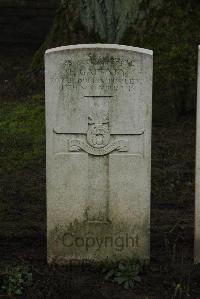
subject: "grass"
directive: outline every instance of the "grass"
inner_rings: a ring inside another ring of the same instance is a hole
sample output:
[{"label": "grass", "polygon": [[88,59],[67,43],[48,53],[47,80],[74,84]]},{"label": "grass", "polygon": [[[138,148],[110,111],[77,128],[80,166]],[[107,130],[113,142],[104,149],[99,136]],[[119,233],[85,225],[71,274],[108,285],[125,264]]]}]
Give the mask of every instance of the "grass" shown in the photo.
[{"label": "grass", "polygon": [[[106,282],[102,276],[94,270],[71,267],[71,269],[46,265],[46,207],[45,184],[45,140],[44,97],[37,95],[27,100],[19,102],[3,102],[0,108],[0,147],[1,151],[0,158],[0,225],[1,257],[0,264],[11,266],[15,260],[17,265],[33,265],[33,284],[26,298],[66,298],[65,294],[73,294],[72,298],[108,298],[112,292],[114,298],[119,298],[118,294],[123,298],[132,298],[133,294],[131,290],[126,291],[116,283]],[[186,298],[188,285],[187,281],[188,273],[187,265],[184,269],[186,279],[181,276],[179,272],[182,255],[185,263],[191,263],[193,252],[193,239],[192,230],[193,214],[192,208],[194,193],[194,147],[195,141],[194,116],[189,116],[170,126],[154,126],[153,131],[152,162],[151,255],[151,266],[145,275],[141,275],[142,283],[136,285],[136,291],[140,293],[162,293],[165,289],[167,299],[176,298]],[[198,292],[199,270],[191,278],[191,293]],[[119,274],[120,282],[129,279],[129,275],[136,275],[129,270]],[[102,295],[98,295],[94,285],[101,289]],[[81,288],[81,296],[76,290]],[[2,244],[7,249],[3,250]]]},{"label": "grass", "polygon": [[44,100],[37,100],[30,99],[25,102],[20,102],[2,103],[0,110],[0,166],[0,214],[2,217],[0,218],[1,236],[7,238],[15,236],[23,236],[40,231],[44,231],[42,223],[44,223],[45,193],[45,136],[44,113]]},{"label": "grass", "polygon": [[[45,141],[44,96],[36,95],[26,100],[22,100],[19,95],[15,96],[16,100],[11,100],[12,94],[9,99],[1,100],[0,115],[0,226],[0,265],[5,266],[19,265],[23,267],[27,265],[33,267],[33,285],[25,298],[41,299],[46,298],[64,298],[71,293],[70,299],[79,298],[133,298],[133,291],[124,289],[116,283],[105,281],[103,276],[95,268],[71,267],[47,266],[46,261],[46,214],[45,169]],[[184,278],[179,272],[182,261],[187,264],[192,262],[193,250],[193,214],[194,192],[194,160],[195,128],[194,115],[189,115],[182,118],[176,123],[170,125],[162,125],[154,124],[153,130],[152,155],[152,181],[151,214],[151,265],[146,274],[141,274],[142,283],[136,283],[136,293],[155,294],[163,294],[163,298],[171,299],[178,298],[186,298],[185,294],[188,287],[188,265],[184,266]],[[192,272],[190,293],[199,294],[199,270]],[[129,271],[122,276],[129,280]]]}]

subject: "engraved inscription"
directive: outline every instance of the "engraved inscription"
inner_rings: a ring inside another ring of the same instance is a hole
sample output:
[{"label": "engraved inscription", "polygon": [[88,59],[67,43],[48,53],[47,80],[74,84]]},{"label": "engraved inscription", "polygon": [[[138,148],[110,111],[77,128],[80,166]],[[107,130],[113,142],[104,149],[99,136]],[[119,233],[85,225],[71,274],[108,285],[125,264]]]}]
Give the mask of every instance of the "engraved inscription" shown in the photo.
[{"label": "engraved inscription", "polygon": [[91,146],[83,141],[78,139],[74,139],[69,141],[69,151],[72,152],[77,152],[81,150],[82,150],[92,155],[101,156],[106,155],[116,150],[120,152],[127,152],[128,150],[128,140],[119,140],[112,142],[108,145],[102,148],[95,148]]},{"label": "engraved inscription", "polygon": [[61,66],[61,73],[62,85],[68,89],[83,90],[88,90],[89,86],[94,86],[100,90],[109,92],[110,91],[116,91],[122,88],[126,88],[130,91],[133,89],[138,79],[135,75],[135,60],[129,60],[123,57],[107,56],[104,57],[99,55],[96,55],[89,53],[87,59],[83,60],[78,60],[74,61],[69,59],[64,61],[64,62]]}]

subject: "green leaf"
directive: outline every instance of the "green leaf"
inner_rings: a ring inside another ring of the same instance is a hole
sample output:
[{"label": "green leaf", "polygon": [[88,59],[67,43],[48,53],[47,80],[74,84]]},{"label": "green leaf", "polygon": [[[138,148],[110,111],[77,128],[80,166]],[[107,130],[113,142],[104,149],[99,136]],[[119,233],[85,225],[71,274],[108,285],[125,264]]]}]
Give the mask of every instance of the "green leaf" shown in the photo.
[{"label": "green leaf", "polygon": [[115,281],[119,284],[124,284],[122,283],[126,282],[126,278],[120,277],[116,278],[115,277]]},{"label": "green leaf", "polygon": [[21,289],[17,289],[15,292],[16,295],[22,295],[22,290]]},{"label": "green leaf", "polygon": [[127,267],[123,264],[121,262],[119,265],[119,269],[122,270],[123,270]]},{"label": "green leaf", "polygon": [[135,276],[137,277],[134,277],[134,281],[139,282],[141,282],[141,278],[139,276]]},{"label": "green leaf", "polygon": [[114,270],[110,270],[105,276],[106,281],[107,280],[111,278],[114,274]]},{"label": "green leaf", "polygon": [[130,283],[129,284],[131,288],[134,288],[135,285],[133,280],[132,280],[128,282]]},{"label": "green leaf", "polygon": [[129,288],[129,282],[127,280],[124,285],[124,288],[127,289]]}]

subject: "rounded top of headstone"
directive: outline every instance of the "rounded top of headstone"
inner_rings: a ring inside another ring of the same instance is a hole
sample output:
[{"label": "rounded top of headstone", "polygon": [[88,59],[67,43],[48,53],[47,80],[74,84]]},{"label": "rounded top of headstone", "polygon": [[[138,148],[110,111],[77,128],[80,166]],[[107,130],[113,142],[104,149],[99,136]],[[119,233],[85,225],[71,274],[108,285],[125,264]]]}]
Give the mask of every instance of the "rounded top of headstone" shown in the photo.
[{"label": "rounded top of headstone", "polygon": [[76,45],[63,46],[59,47],[53,48],[46,50],[45,54],[50,54],[60,52],[67,50],[86,49],[108,49],[119,50],[123,50],[137,52],[142,54],[151,55],[151,56],[153,55],[153,51],[152,50],[136,47],[129,46],[116,44],[78,44]]}]

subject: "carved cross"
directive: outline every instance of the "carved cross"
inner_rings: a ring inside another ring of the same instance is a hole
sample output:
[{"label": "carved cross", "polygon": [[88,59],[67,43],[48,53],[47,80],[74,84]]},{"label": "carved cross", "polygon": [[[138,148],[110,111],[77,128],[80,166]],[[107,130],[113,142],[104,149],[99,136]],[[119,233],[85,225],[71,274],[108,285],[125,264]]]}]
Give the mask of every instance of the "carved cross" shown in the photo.
[{"label": "carved cross", "polygon": [[[89,222],[102,222],[104,223],[109,222],[109,161],[111,156],[117,152],[129,152],[129,142],[130,136],[125,134],[124,135],[120,134],[120,138],[116,135],[110,134],[110,124],[109,117],[110,113],[109,108],[109,103],[110,97],[102,96],[86,96],[89,106],[87,119],[88,123],[88,131],[80,138],[73,138],[69,136],[68,143],[68,152],[84,152],[88,154],[88,197],[86,201],[85,220]],[[131,136],[141,136],[145,133],[142,131]],[[59,134],[59,133],[54,130],[54,133]],[[142,149],[140,154],[143,155]]]}]

